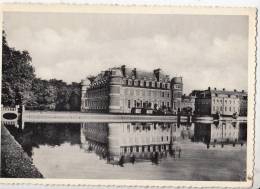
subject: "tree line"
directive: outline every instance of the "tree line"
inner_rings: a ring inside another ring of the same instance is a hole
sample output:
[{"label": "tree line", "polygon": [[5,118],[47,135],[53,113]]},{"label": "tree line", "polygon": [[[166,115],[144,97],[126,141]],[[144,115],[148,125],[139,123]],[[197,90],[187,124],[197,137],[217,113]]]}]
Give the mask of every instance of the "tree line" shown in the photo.
[{"label": "tree line", "polygon": [[81,96],[80,83],[72,82],[74,83],[68,84],[61,80],[54,79],[46,80],[39,78],[35,75],[35,70],[31,63],[32,63],[32,59],[28,51],[20,51],[13,48],[9,47],[6,37],[6,34],[3,30],[2,41],[2,102],[0,102],[5,106],[24,105],[26,109],[39,110],[46,110],[69,111],[76,111],[80,110],[80,100]]}]

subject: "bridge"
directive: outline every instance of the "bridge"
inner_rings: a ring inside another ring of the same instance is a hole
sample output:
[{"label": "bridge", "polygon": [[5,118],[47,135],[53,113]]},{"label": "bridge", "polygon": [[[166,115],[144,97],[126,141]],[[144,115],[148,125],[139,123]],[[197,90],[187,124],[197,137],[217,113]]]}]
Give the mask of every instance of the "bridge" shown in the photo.
[{"label": "bridge", "polygon": [[18,121],[19,115],[18,108],[19,110],[19,105],[17,105],[14,107],[4,107],[2,104],[1,107],[1,122],[6,125],[16,125],[14,126],[18,127]]}]

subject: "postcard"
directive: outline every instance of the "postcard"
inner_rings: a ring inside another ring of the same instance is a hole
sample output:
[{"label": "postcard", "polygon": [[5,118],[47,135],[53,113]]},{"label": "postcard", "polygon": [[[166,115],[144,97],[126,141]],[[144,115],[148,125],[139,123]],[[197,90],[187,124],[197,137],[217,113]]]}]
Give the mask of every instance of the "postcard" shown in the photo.
[{"label": "postcard", "polygon": [[1,8],[2,43],[1,128],[1,174],[0,183],[7,184],[90,185],[116,186],[199,187],[251,187],[253,179],[254,151],[255,76],[256,58],[256,8],[213,7],[131,6],[57,5],[3,4]]}]

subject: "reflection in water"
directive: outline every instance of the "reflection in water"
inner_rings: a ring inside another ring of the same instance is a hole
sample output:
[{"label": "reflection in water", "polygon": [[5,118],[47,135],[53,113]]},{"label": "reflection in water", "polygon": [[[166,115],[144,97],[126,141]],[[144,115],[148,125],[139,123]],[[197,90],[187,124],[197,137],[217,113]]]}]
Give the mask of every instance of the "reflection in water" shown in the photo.
[{"label": "reflection in water", "polygon": [[158,160],[169,155],[175,158],[176,157],[181,158],[182,144],[184,142],[202,142],[206,144],[208,149],[212,143],[214,148],[217,144],[220,144],[222,148],[226,145],[231,144],[235,147],[237,143],[243,145],[246,139],[246,127],[245,123],[233,122],[221,122],[215,123],[197,123],[176,125],[178,123],[81,123],[81,147],[88,152],[94,151],[101,158],[106,159],[109,163],[122,165],[125,162],[130,162],[134,163],[137,159],[143,160],[150,159],[153,163],[158,164]]},{"label": "reflection in water", "polygon": [[103,157],[103,158],[107,158],[107,161],[113,164],[118,164],[122,166],[124,162],[130,162],[134,163],[136,159],[150,159],[157,164],[160,157],[167,156],[168,152],[172,150],[172,131],[173,124],[176,128],[176,124],[164,123],[99,123],[83,123],[81,126],[81,139],[82,147],[88,151],[94,149],[96,153]]},{"label": "reflection in water", "polygon": [[[61,124],[47,123],[25,123],[24,129],[8,126],[7,127],[11,133],[21,145],[37,166],[47,175],[52,175],[53,169],[57,170],[60,177],[69,174],[68,178],[72,178],[67,169],[71,170],[74,169],[74,175],[77,174],[76,178],[83,177],[84,179],[89,170],[88,178],[96,178],[101,175],[104,176],[101,178],[109,178],[109,175],[103,175],[102,174],[111,168],[106,166],[117,165],[123,167],[128,171],[111,173],[111,177],[116,174],[121,175],[120,177],[137,179],[136,174],[138,175],[138,179],[160,179],[166,179],[213,180],[220,179],[239,180],[246,165],[246,152],[241,145],[246,146],[247,127],[246,123],[227,121],[220,121],[212,123],[102,123]],[[161,170],[146,177],[145,175],[136,173],[134,168],[128,168],[132,163],[137,170],[140,164],[141,170],[147,173],[157,170],[150,166],[154,164]],[[214,170],[208,170],[206,175],[197,171],[205,168]],[[223,176],[227,171],[229,165],[229,176]],[[94,158],[93,156],[98,157],[98,163]],[[46,158],[51,159],[46,164]],[[91,167],[94,161],[96,167]],[[214,159],[214,165],[212,165],[212,159]],[[228,153],[231,149],[233,153]],[[57,156],[60,159],[53,158]],[[74,157],[73,153],[77,153]],[[115,166],[114,170],[119,166]],[[91,174],[95,171],[94,175]]]},{"label": "reflection in water", "polygon": [[245,143],[246,139],[247,132],[246,131],[246,123],[234,122],[230,121],[228,122],[218,121],[220,122],[208,123],[197,123],[195,124],[194,135],[194,139],[192,139],[196,142],[203,142],[206,144],[209,149],[211,144],[214,148],[217,144],[220,144],[222,148],[226,145],[231,144],[234,146],[239,143],[241,146]]},{"label": "reflection in water", "polygon": [[11,125],[6,126],[10,132],[15,138],[22,146],[24,150],[30,157],[33,155],[32,152],[33,148],[39,148],[40,145],[57,146],[67,142],[73,145],[76,144],[80,144],[80,124],[66,124],[46,123],[26,123],[24,129],[22,130],[21,128],[17,128]]}]

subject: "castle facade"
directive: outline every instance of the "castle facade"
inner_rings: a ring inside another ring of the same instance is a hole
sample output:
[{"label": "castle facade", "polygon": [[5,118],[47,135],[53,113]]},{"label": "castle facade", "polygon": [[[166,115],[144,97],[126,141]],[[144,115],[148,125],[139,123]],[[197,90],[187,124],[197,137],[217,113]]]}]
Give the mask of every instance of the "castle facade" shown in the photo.
[{"label": "castle facade", "polygon": [[182,77],[174,77],[170,79],[169,75],[164,74],[160,69],[156,69],[151,72],[128,68],[124,64],[123,66],[111,68],[100,73],[96,76],[90,76],[81,82],[82,86],[81,109],[82,112],[95,112],[118,113],[130,113],[135,108],[143,108],[155,110],[159,109],[165,111],[176,112],[180,110],[183,91],[183,86]]}]

